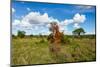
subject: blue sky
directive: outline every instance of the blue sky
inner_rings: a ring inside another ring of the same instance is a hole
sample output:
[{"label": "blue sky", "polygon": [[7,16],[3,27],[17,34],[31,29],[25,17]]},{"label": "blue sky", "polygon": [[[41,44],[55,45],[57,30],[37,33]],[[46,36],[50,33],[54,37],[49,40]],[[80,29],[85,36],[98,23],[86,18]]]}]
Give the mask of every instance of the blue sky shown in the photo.
[{"label": "blue sky", "polygon": [[18,30],[22,30],[26,32],[27,36],[28,35],[32,34],[37,35],[41,33],[41,34],[48,35],[50,33],[49,28],[50,27],[49,24],[51,22],[56,22],[58,23],[60,27],[60,31],[64,31],[65,34],[72,34],[72,32],[74,29],[82,27],[86,32],[86,34],[95,34],[95,23],[96,25],[95,19],[96,21],[95,16],[96,9],[95,6],[86,5],[82,5],[66,4],[53,4],[49,3],[33,2],[29,2],[17,1],[13,1],[12,4],[12,33],[16,35]]}]

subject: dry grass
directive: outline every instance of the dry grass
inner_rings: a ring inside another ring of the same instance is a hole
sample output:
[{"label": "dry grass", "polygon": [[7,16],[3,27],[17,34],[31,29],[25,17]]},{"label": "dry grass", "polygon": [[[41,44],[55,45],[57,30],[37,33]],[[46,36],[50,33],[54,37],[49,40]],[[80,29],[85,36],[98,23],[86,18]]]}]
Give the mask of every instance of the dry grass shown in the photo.
[{"label": "dry grass", "polygon": [[95,61],[96,59],[96,53],[95,53],[96,51],[95,46],[96,48],[95,39],[84,38],[82,39],[71,39],[70,37],[70,42],[69,44],[67,43],[61,46],[61,52],[59,52],[59,56],[55,56],[55,54],[51,53],[49,50],[48,42],[45,37],[44,41],[41,41],[41,38],[37,38],[33,37],[34,38],[18,38],[14,39],[13,37],[12,42],[12,65],[20,65],[35,64],[41,64],[56,63],[70,62],[74,62],[89,61]]}]

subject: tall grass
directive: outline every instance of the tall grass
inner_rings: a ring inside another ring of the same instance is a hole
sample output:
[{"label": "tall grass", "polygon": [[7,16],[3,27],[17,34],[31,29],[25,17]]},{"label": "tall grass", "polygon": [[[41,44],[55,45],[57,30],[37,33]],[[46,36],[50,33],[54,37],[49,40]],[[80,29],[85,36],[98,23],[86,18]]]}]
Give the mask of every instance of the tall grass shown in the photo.
[{"label": "tall grass", "polygon": [[95,39],[85,38],[80,39],[76,38],[72,39],[73,38],[69,38],[69,40],[65,40],[71,42],[69,43],[62,43],[65,44],[61,46],[61,51],[60,51],[58,56],[57,56],[51,52],[49,50],[49,45],[47,40],[45,36],[42,40],[39,36],[38,38],[36,37],[30,37],[32,38],[28,37],[30,38],[12,38],[12,43],[11,47],[12,45],[11,49],[12,55],[11,59],[12,61],[12,65],[20,65],[35,64],[40,64],[55,63],[71,62],[89,61],[95,61],[96,59],[96,53],[95,53],[96,51],[95,46],[96,48]]}]

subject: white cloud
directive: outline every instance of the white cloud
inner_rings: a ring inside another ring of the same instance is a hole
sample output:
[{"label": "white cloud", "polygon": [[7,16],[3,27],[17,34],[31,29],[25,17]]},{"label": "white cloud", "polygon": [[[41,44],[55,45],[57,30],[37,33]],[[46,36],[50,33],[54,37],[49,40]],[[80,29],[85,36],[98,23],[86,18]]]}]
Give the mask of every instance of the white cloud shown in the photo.
[{"label": "white cloud", "polygon": [[70,24],[71,24],[75,25],[72,27],[76,28],[80,28],[80,23],[84,23],[86,19],[86,16],[84,15],[82,15],[78,13],[76,13],[72,19],[64,19],[66,20],[59,22],[61,23],[58,23],[62,30],[64,30],[64,26],[66,26]]},{"label": "white cloud", "polygon": [[49,17],[47,13],[41,14],[38,12],[31,12],[29,13],[25,16],[24,16],[22,20],[23,22],[27,22],[31,24],[47,24],[51,22],[56,22],[60,25],[67,25],[73,23],[83,23],[86,19],[85,15],[81,15],[78,13],[74,15],[73,19],[66,19],[62,21],[59,21],[59,20],[52,17]]},{"label": "white cloud", "polygon": [[38,12],[31,12],[23,18],[22,21],[27,22],[31,24],[37,24],[44,23],[48,23],[49,22],[49,18],[47,13],[45,13],[42,15]]},{"label": "white cloud", "polygon": [[66,29],[64,27],[66,26],[59,25],[59,29],[61,33],[62,32]]},{"label": "white cloud", "polygon": [[80,25],[80,23],[84,23],[86,19],[86,16],[84,15],[82,15],[78,13],[76,13],[73,18],[74,27],[73,25],[73,27],[78,28],[82,27]]},{"label": "white cloud", "polygon": [[76,23],[83,23],[86,19],[85,15],[82,15],[78,13],[76,13],[73,18],[73,21]]},{"label": "white cloud", "polygon": [[61,21],[61,23],[58,24],[65,26],[66,25],[68,25],[74,22],[73,19],[66,19],[63,21]]},{"label": "white cloud", "polygon": [[80,28],[79,24],[77,23],[75,23],[74,26],[76,28]]},{"label": "white cloud", "polygon": [[20,24],[20,20],[13,20],[15,21],[11,24],[14,26],[19,25]]},{"label": "white cloud", "polygon": [[22,21],[15,19],[17,20],[13,20],[15,21],[11,24],[14,26],[18,26],[27,27],[31,26],[31,24],[27,22]]},{"label": "white cloud", "polygon": [[14,7],[13,9],[12,7],[12,13],[16,12],[15,11]]},{"label": "white cloud", "polygon": [[[14,26],[20,26],[20,27],[28,30],[29,29],[33,30],[38,31],[45,29],[49,28],[47,29],[49,29],[51,21],[52,22],[57,22],[60,28],[60,30],[61,32],[66,30],[67,32],[67,25],[72,24],[73,24],[75,28],[79,28],[81,26],[79,24],[84,22],[86,19],[85,15],[80,15],[79,13],[75,14],[73,18],[71,19],[66,19],[62,21],[57,20],[59,19],[54,18],[51,16],[49,17],[47,13],[41,14],[39,13],[41,12],[30,12],[26,15],[21,17],[23,18],[20,20],[13,20],[15,21],[11,24]],[[46,32],[45,33],[46,35]]]},{"label": "white cloud", "polygon": [[61,22],[57,19],[52,17],[49,17],[49,22],[55,22],[59,23]]},{"label": "white cloud", "polygon": [[27,27],[32,26],[30,23],[23,21],[21,21],[21,26]]},{"label": "white cloud", "polygon": [[38,30],[40,28],[38,26],[34,26],[34,30]]}]

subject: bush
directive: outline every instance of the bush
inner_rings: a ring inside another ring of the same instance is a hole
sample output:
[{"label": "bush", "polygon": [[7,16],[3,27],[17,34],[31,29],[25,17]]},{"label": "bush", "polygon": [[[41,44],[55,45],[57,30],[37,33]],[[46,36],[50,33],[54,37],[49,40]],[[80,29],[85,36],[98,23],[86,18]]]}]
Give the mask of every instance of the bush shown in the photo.
[{"label": "bush", "polygon": [[18,37],[13,34],[12,35],[13,36],[11,37],[16,39]]},{"label": "bush", "polygon": [[62,39],[61,40],[62,44],[69,44],[70,42],[70,40],[68,36],[66,35],[62,35]]},{"label": "bush", "polygon": [[23,38],[25,37],[25,32],[23,31],[18,31],[18,37]]},{"label": "bush", "polygon": [[32,33],[30,36],[31,37],[33,37]]},{"label": "bush", "polygon": [[44,43],[46,41],[43,39],[41,39],[39,43]]}]

